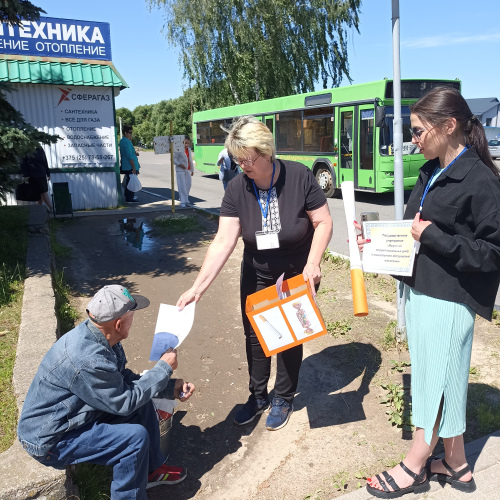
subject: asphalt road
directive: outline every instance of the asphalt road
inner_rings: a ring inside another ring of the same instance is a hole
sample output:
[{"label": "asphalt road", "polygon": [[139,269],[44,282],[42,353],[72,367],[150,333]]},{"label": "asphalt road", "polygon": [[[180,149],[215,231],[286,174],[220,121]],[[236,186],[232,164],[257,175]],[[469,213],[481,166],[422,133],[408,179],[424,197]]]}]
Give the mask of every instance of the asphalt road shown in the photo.
[{"label": "asphalt road", "polygon": [[[155,155],[149,152],[142,152],[139,158],[141,166],[140,176],[144,191],[166,198],[170,199],[171,195],[170,155]],[[218,213],[224,192],[222,184],[218,179],[217,175],[206,175],[199,171],[195,171],[189,200],[198,207]],[[348,255],[347,230],[342,199],[338,198],[329,198],[328,203],[334,222],[334,233],[329,245],[331,250],[344,255]],[[381,219],[390,220],[394,217],[393,194],[360,193],[356,193],[356,207],[358,214],[365,211],[378,211]],[[179,200],[177,191],[175,195]]]},{"label": "asphalt road", "polygon": [[[170,155],[156,155],[151,152],[142,152],[139,158],[141,166],[141,180],[143,187],[143,191],[165,198],[171,199]],[[190,202],[201,208],[218,213],[224,192],[222,184],[219,180],[217,175],[206,175],[199,171],[195,171],[190,196]],[[370,211],[378,212],[381,220],[390,220],[395,218],[394,199],[393,193],[376,194],[374,193],[356,192],[356,209],[358,217],[361,212]],[[328,203],[333,221],[333,235],[329,245],[331,251],[348,256],[347,229],[342,198],[329,198]],[[500,306],[500,290],[497,296],[496,304]],[[407,191],[405,195],[405,202],[410,193]],[[495,161],[500,169],[500,160]],[[176,199],[180,199],[176,190]]]}]

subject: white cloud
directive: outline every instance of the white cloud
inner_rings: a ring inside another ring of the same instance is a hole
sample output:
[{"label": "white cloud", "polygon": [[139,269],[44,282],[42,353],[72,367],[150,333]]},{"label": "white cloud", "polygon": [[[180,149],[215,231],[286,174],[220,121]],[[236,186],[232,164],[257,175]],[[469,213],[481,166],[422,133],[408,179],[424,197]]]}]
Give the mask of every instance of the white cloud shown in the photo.
[{"label": "white cloud", "polygon": [[457,36],[452,34],[433,36],[415,39],[402,40],[401,46],[412,48],[427,48],[465,44],[491,42],[500,42],[500,33],[495,33],[493,34],[487,34],[467,36]]}]

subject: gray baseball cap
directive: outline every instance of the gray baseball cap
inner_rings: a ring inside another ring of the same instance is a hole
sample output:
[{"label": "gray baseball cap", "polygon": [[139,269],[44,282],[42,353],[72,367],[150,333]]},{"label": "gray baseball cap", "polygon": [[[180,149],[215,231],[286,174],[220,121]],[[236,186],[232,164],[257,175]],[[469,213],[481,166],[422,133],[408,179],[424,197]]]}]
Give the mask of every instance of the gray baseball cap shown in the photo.
[{"label": "gray baseball cap", "polygon": [[94,296],[87,306],[87,312],[93,321],[97,323],[102,323],[117,319],[131,310],[137,310],[145,308],[149,306],[150,302],[146,297],[137,294],[131,295],[127,289],[120,285],[108,285],[100,289]]}]

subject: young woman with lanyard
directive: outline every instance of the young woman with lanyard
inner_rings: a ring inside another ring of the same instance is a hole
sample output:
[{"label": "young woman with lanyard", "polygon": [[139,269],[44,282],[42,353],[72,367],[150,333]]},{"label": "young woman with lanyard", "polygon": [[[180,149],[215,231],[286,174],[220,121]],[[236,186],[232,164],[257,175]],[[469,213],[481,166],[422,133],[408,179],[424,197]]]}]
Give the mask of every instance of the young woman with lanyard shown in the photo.
[{"label": "young woman with lanyard", "polygon": [[234,422],[239,425],[249,423],[272,404],[266,423],[267,430],[276,430],[285,426],[293,410],[293,404],[302,358],[302,344],[277,354],[277,372],[272,402],[270,402],[267,387],[270,375],[271,359],[266,356],[245,314],[246,297],[259,290],[274,285],[279,277],[285,272],[284,280],[301,273],[314,289],[319,283],[321,276],[320,261],[332,235],[332,223],[326,199],[309,168],[299,163],[276,160],[273,135],[263,123],[252,117],[242,117],[233,125],[226,140],[226,146],[244,171],[229,183],[222,202],[218,232],[208,251],[201,270],[192,287],[181,296],[177,304],[181,308],[194,300],[198,301],[219,273],[234,249],[241,234],[244,246],[240,285],[241,310],[246,342],[250,396],[234,417]]},{"label": "young woman with lanyard", "polygon": [[[411,107],[412,141],[428,161],[420,170],[420,175],[408,201],[404,219],[413,219],[411,234],[419,246],[412,277],[399,278],[406,286],[406,323],[411,360],[412,422],[416,428],[411,448],[404,461],[392,469],[368,479],[367,490],[378,498],[396,498],[411,492],[421,492],[429,489],[429,479],[446,482],[459,491],[473,492],[476,486],[466,459],[463,438],[471,351],[475,318],[476,314],[490,320],[500,280],[500,182],[499,173],[489,154],[483,128],[458,91],[449,87],[441,87],[432,90]],[[446,457],[442,460],[428,459],[440,436],[443,440]],[[359,237],[360,250],[367,242]]]}]

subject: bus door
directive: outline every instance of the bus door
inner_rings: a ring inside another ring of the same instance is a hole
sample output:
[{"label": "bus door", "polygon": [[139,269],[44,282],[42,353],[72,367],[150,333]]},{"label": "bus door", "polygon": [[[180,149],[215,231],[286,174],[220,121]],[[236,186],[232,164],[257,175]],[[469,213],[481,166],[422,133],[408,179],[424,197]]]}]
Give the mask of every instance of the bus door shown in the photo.
[{"label": "bus door", "polygon": [[274,130],[275,128],[274,124],[275,116],[276,115],[268,115],[270,116],[265,116],[264,122],[265,124],[269,129],[273,135],[274,138],[275,136]]},{"label": "bus door", "polygon": [[358,108],[359,125],[358,138],[358,164],[357,175],[355,174],[355,178],[357,177],[356,188],[364,188],[370,190],[375,189],[374,160],[374,109],[373,105],[363,105]]},{"label": "bus door", "polygon": [[[338,187],[343,181],[354,181],[355,164],[357,161],[357,148],[354,147],[357,139],[354,135],[357,130],[354,122],[355,116],[354,107],[343,107],[339,109],[338,131],[337,138],[338,136],[339,169],[339,178],[337,182]],[[355,188],[357,186],[355,182]]]}]

